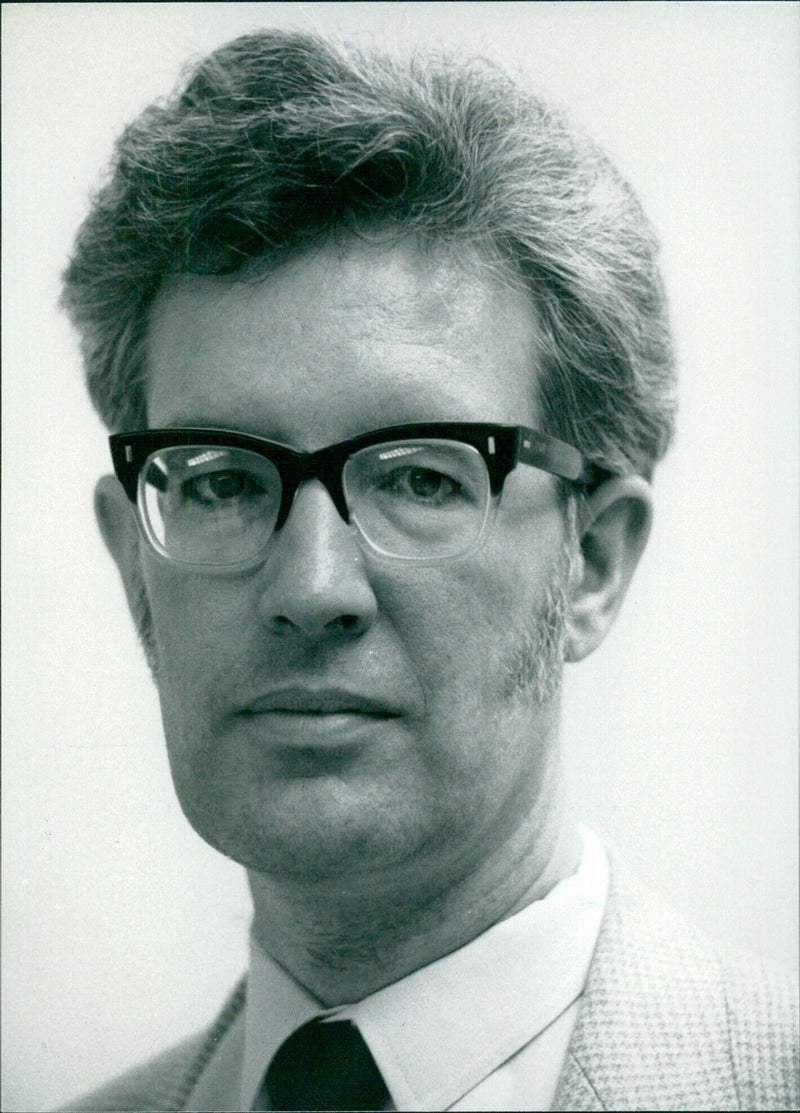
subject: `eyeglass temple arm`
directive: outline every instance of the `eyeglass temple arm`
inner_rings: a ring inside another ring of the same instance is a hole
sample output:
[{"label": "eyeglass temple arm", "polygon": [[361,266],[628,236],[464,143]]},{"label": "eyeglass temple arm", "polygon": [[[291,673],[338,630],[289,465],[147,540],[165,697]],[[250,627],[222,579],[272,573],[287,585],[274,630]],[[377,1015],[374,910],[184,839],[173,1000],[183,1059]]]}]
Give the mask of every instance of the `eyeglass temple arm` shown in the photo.
[{"label": "eyeglass temple arm", "polygon": [[611,475],[609,471],[588,461],[576,448],[548,435],[526,427],[518,427],[517,460],[546,471],[580,485],[591,487],[597,486]]}]

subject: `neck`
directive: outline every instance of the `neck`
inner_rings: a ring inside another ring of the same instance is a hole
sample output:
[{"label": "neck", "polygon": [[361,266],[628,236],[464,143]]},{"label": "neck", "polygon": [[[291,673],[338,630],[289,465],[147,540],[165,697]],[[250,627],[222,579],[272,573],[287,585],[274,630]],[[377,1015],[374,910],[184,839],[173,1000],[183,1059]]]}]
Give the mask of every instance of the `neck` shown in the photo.
[{"label": "neck", "polygon": [[564,808],[560,780],[558,786],[545,786],[552,806],[543,822],[532,821],[491,857],[482,861],[452,884],[417,878],[413,884],[389,875],[354,884],[347,879],[335,878],[308,885],[251,872],[249,877],[254,903],[253,934],[259,946],[327,1007],[358,1000],[461,947],[497,923],[542,897],[578,867],[579,845],[576,824]]}]

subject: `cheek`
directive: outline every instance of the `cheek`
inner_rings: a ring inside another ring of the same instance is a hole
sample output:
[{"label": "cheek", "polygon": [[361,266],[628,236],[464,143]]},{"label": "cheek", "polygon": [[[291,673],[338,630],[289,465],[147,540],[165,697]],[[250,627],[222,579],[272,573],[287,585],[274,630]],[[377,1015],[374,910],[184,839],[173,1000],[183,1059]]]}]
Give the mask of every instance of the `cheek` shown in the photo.
[{"label": "cheek", "polygon": [[392,624],[423,692],[428,718],[435,720],[438,731],[444,732],[450,723],[455,746],[472,733],[483,733],[509,710],[507,697],[508,663],[520,639],[526,617],[535,609],[538,592],[535,577],[520,564],[492,559],[423,569],[401,584],[395,583],[377,591],[382,610]]},{"label": "cheek", "polygon": [[383,610],[392,617],[426,696],[426,706],[439,738],[446,738],[453,750],[478,765],[484,758],[488,736],[493,738],[493,751],[511,755],[528,748],[530,737],[550,730],[552,710],[538,705],[531,689],[514,683],[514,674],[531,641],[531,629],[546,606],[551,586],[561,567],[565,537],[563,517],[558,507],[532,517],[529,511],[515,513],[513,503],[482,550],[470,561],[419,569],[402,584],[386,584],[380,596]]},{"label": "cheek", "polygon": [[536,706],[533,700],[509,696],[509,662],[520,637],[520,607],[533,608],[533,591],[520,601],[520,589],[504,576],[488,576],[463,567],[427,591],[420,582],[406,591],[394,609],[398,623],[407,615],[400,637],[425,695],[426,713],[415,742],[413,787],[417,804],[439,828],[469,847],[475,829],[487,840],[521,821],[533,808],[548,767],[555,706]]},{"label": "cheek", "polygon": [[239,669],[244,653],[246,633],[254,623],[246,621],[246,592],[222,580],[193,576],[152,565],[144,571],[151,605],[153,631],[158,660],[158,687],[165,715],[174,719],[178,714],[195,721],[203,713],[226,678]]},{"label": "cheek", "polygon": [[501,584],[490,583],[485,576],[475,577],[462,569],[445,578],[441,578],[429,591],[420,586],[409,590],[403,602],[402,614],[406,617],[402,638],[429,698],[434,704],[451,703],[451,713],[458,711],[458,701],[470,696],[477,698],[485,695],[489,675],[508,626],[508,600]]},{"label": "cheek", "polygon": [[230,830],[246,792],[248,774],[240,760],[231,762],[229,749],[220,745],[224,732],[224,709],[230,705],[232,677],[246,679],[253,675],[252,655],[246,651],[248,633],[254,629],[253,617],[247,620],[248,591],[221,579],[201,578],[157,568],[146,576],[158,656],[157,684],[168,757],[177,796],[189,821],[206,840],[227,854],[228,850],[220,833]]},{"label": "cheek", "polygon": [[543,605],[563,548],[563,532],[559,515],[542,515],[535,529],[529,515],[508,514],[498,522],[484,547],[470,560],[420,568],[401,582],[385,587],[381,597],[387,614],[401,617],[410,639],[436,665],[457,664],[470,676],[490,674],[498,663],[495,651],[504,646]]}]

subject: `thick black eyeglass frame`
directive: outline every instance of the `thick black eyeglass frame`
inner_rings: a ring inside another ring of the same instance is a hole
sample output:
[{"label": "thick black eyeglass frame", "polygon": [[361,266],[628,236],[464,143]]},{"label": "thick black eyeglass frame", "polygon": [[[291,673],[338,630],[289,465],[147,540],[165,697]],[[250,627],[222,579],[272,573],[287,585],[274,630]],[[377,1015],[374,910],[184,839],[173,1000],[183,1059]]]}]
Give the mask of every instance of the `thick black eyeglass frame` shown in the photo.
[{"label": "thick black eyeglass frame", "polygon": [[480,453],[487,467],[492,495],[501,495],[505,479],[518,463],[524,463],[581,486],[593,488],[612,474],[587,460],[576,448],[551,436],[523,426],[474,423],[436,423],[395,425],[375,430],[312,452],[301,452],[283,444],[253,435],[220,428],[188,427],[164,428],[111,435],[109,442],[115,472],[130,501],[136,506],[139,474],[149,456],[160,449],[193,446],[243,449],[264,457],[276,467],[282,483],[281,503],[274,530],[285,525],[300,483],[316,478],[324,484],[343,520],[349,524],[349,514],[342,484],[343,470],[348,458],[364,448],[400,440],[431,439],[455,441],[470,445]]}]

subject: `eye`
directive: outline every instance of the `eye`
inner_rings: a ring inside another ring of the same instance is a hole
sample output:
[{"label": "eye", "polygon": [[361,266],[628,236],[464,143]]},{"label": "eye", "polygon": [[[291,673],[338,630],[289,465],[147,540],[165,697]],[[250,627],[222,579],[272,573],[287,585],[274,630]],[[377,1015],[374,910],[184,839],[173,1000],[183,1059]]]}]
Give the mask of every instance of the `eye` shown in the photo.
[{"label": "eye", "polygon": [[421,467],[406,467],[395,469],[385,476],[381,484],[383,490],[411,497],[416,500],[438,505],[458,496],[462,487],[456,480],[437,470]]},{"label": "eye", "polygon": [[213,506],[253,497],[263,493],[263,488],[253,477],[242,471],[230,469],[206,473],[185,481],[183,485],[183,497],[200,505]]}]

